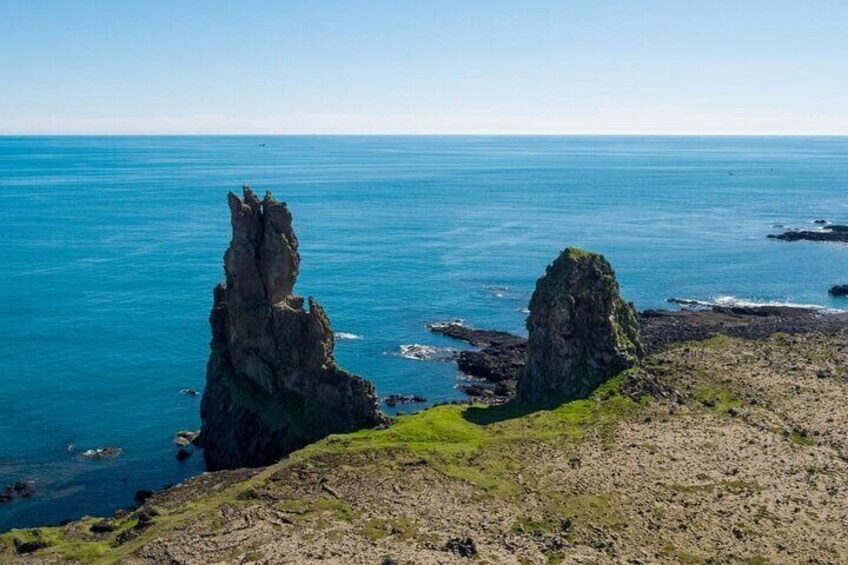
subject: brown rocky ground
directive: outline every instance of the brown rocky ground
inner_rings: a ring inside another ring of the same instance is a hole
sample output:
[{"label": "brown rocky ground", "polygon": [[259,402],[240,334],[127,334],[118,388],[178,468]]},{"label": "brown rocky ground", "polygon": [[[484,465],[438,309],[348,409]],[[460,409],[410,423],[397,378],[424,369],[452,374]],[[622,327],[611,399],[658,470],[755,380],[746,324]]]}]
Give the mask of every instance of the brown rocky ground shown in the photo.
[{"label": "brown rocky ground", "polygon": [[[333,436],[265,469],[207,474],[155,495],[138,511],[112,519],[113,532],[91,533],[92,518],[61,527],[11,532],[0,537],[0,561],[45,563],[69,560],[133,563],[599,563],[846,563],[848,555],[848,330],[834,333],[779,334],[760,341],[723,337],[674,345],[649,357],[643,364],[602,386],[591,399],[571,402],[552,409],[529,412],[510,406],[442,406],[398,419],[390,428]],[[15,543],[43,542],[49,546],[29,554],[16,553]]]}]

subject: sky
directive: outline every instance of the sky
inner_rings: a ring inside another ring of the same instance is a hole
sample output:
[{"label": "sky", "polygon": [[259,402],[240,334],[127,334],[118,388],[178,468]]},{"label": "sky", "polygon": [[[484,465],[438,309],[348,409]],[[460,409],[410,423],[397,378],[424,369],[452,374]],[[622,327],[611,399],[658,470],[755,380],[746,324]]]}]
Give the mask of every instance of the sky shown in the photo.
[{"label": "sky", "polygon": [[848,134],[848,0],[416,0],[0,0],[0,134],[791,134]]}]

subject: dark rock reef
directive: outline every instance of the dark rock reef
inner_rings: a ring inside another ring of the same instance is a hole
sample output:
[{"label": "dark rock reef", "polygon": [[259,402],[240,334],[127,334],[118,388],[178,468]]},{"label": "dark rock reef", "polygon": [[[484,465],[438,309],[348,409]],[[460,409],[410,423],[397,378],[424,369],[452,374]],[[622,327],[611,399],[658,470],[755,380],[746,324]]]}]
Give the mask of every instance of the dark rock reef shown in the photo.
[{"label": "dark rock reef", "polygon": [[448,322],[427,325],[432,332],[465,341],[483,349],[475,351],[460,351],[457,360],[458,367],[464,374],[495,383],[518,378],[524,369],[526,356],[525,349],[526,339],[504,332],[471,328],[459,322]]},{"label": "dark rock reef", "polygon": [[621,298],[614,271],[603,256],[568,247],[548,268],[544,276],[538,280],[529,305],[530,313],[526,323],[528,331],[527,366],[518,382],[517,399],[522,402],[539,403],[569,398],[587,397],[597,386],[616,373],[634,365],[642,354],[637,318],[634,308]]},{"label": "dark rock reef", "polygon": [[776,306],[740,307],[713,306],[706,309],[697,311],[645,310],[639,316],[643,346],[649,355],[666,349],[675,343],[704,340],[719,335],[756,340],[764,339],[776,333],[797,334],[815,332],[829,334],[842,329],[848,324],[848,313],[831,313],[809,308]]},{"label": "dark rock reef", "polygon": [[262,201],[246,186],[243,201],[231,192],[228,196],[233,234],[224,258],[226,282],[216,286],[210,321],[212,332],[211,351],[207,367],[207,384],[201,404],[202,432],[206,465],[210,470],[266,465],[305,445],[329,434],[348,431],[377,424],[383,420],[373,386],[368,382],[339,368],[333,357],[334,339],[329,320],[322,307],[310,296],[306,310],[303,297],[292,293],[299,269],[298,241],[292,228],[292,217],[285,203],[277,202],[269,192]]},{"label": "dark rock reef", "polygon": [[835,285],[829,289],[829,294],[833,296],[848,296],[848,284],[843,285]]},{"label": "dark rock reef", "polygon": [[401,405],[426,403],[428,399],[420,395],[392,394],[382,399],[385,405],[392,408]]},{"label": "dark rock reef", "polygon": [[789,230],[779,234],[768,234],[768,238],[786,241],[807,241],[830,242],[839,242],[848,243],[848,225],[841,225],[835,224],[825,226],[818,230]]}]

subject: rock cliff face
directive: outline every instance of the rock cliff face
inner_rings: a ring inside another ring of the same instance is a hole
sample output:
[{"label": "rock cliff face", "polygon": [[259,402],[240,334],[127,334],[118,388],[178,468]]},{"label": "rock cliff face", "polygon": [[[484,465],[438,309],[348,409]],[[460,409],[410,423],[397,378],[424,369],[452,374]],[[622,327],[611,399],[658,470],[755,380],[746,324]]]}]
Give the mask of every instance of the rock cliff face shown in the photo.
[{"label": "rock cliff face", "polygon": [[333,358],[334,340],[328,317],[321,306],[310,296],[306,310],[303,298],[292,293],[299,270],[298,241],[292,228],[292,216],[285,203],[277,202],[269,192],[262,201],[246,186],[243,201],[232,193],[228,195],[233,234],[224,258],[226,282],[216,286],[210,321],[212,329],[211,352],[207,367],[207,383],[201,408],[204,455],[209,470],[266,465],[307,444],[330,434],[374,425],[381,421],[374,389],[370,383],[339,368]]},{"label": "rock cliff face", "polygon": [[544,276],[539,279],[530,302],[527,326],[529,332],[527,366],[518,384],[517,397],[519,401],[533,403],[586,397],[600,384],[615,373],[633,365],[642,353],[635,310],[621,298],[614,272],[604,257],[569,247],[548,267]]}]

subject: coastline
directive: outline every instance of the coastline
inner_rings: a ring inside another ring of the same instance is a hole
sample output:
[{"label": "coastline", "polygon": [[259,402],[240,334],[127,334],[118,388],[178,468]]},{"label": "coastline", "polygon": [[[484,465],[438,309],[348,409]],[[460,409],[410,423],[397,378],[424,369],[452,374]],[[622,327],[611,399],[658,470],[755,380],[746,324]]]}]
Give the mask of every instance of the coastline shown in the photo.
[{"label": "coastline", "polygon": [[[848,448],[835,430],[848,423],[843,401],[848,399],[844,359],[845,330],[832,333],[779,334],[759,340],[720,336],[677,344],[649,356],[641,366],[601,386],[589,401],[572,401],[557,408],[526,413],[507,407],[450,404],[399,418],[389,429],[331,436],[265,469],[207,473],[152,496],[138,510],[111,518],[112,532],[91,531],[100,519],[84,519],[59,528],[13,532],[2,536],[6,559],[15,557],[14,539],[51,541],[34,556],[80,556],[104,562],[146,563],[165,558],[185,562],[256,559],[299,555],[310,561],[328,553],[355,563],[384,559],[462,560],[465,551],[485,558],[510,561],[517,554],[545,557],[583,555],[602,560],[636,558],[668,562],[709,554],[715,539],[721,539],[721,555],[732,560],[803,558],[848,555],[848,539],[833,514],[845,503],[842,489],[831,490],[848,472],[841,455]],[[818,527],[783,529],[794,521],[798,504]],[[677,525],[697,522],[700,542]],[[812,485],[799,469],[816,467]],[[248,538],[251,544],[227,545]]]}]

